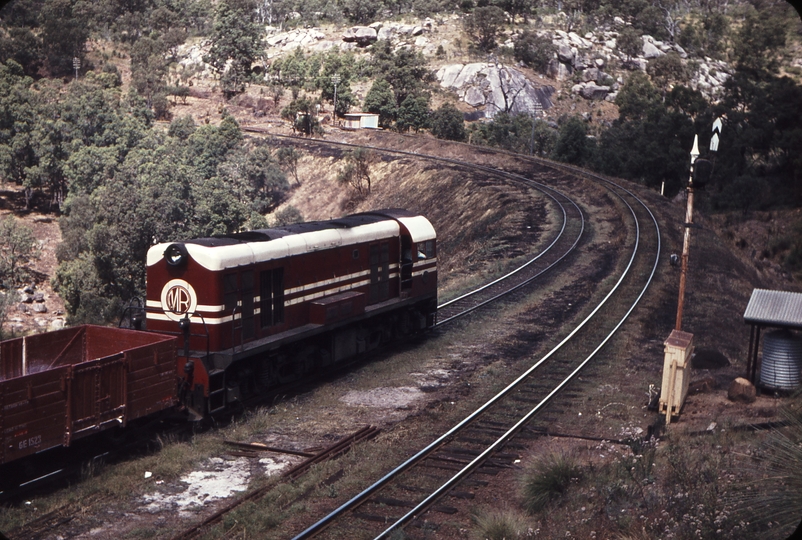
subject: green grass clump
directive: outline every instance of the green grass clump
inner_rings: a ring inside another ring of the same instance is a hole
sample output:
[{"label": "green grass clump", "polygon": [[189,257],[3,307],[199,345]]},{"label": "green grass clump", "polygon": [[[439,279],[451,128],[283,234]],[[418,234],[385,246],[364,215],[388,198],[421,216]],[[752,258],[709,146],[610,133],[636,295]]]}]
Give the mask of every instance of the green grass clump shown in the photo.
[{"label": "green grass clump", "polygon": [[558,453],[548,456],[530,466],[524,475],[523,482],[524,507],[531,513],[536,513],[542,510],[552,501],[556,499],[565,492],[572,480],[579,477],[581,470],[575,459],[571,455]]}]

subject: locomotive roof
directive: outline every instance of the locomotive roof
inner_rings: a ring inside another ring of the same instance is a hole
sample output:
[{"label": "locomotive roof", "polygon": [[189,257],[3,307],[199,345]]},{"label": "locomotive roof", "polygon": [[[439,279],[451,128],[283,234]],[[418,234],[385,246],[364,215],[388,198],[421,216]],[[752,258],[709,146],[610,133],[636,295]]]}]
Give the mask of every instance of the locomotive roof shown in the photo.
[{"label": "locomotive roof", "polygon": [[[302,223],[267,229],[262,229],[212,237],[192,239],[181,243],[193,259],[202,266],[213,271],[236,267],[334,247],[373,241],[399,235],[401,223],[407,228],[414,243],[435,238],[434,228],[425,218],[400,209],[391,209],[352,215],[332,220]],[[175,243],[163,243],[149,248],[146,265],[150,266],[162,260],[166,248]]]},{"label": "locomotive roof", "polygon": [[300,234],[335,229],[349,229],[362,225],[375,223],[388,220],[388,217],[376,214],[359,214],[332,220],[307,222],[266,229],[259,229],[209,237],[193,239],[184,242],[210,247],[214,247],[246,243],[271,241],[290,235]]}]

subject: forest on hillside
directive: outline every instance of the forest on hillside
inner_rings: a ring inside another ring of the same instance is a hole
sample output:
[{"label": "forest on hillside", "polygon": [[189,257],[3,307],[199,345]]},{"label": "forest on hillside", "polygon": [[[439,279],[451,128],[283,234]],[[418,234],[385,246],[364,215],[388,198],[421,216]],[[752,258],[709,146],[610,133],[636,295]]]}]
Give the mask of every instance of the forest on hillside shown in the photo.
[{"label": "forest on hillside", "polygon": [[[802,68],[799,64],[802,24],[788,3],[771,0],[732,3],[722,0],[436,0],[14,0],[0,8],[0,182],[23,187],[26,207],[46,208],[59,215],[64,240],[58,250],[59,268],[53,284],[66,302],[71,322],[110,320],[129,299],[143,295],[145,250],[155,242],[263,227],[299,218],[297,213],[268,224],[264,216],[280,205],[292,183],[299,154],[244,137],[235,119],[225,113],[219,125],[198,124],[190,117],[173,117],[172,105],[190,95],[193,72],[177,69],[178,49],[189,40],[203,39],[209,46],[203,60],[215,74],[222,96],[235,101],[248,87],[261,86],[263,99],[285,104],[280,115],[310,135],[321,129],[312,113],[319,103],[332,103],[337,79],[337,114],[357,107],[379,114],[382,127],[403,132],[429,132],[438,137],[533,153],[635,181],[676,194],[687,180],[689,143],[697,133],[706,149],[713,119],[723,117],[724,127],[713,174],[701,203],[709,212],[802,206]],[[268,62],[262,53],[267,27],[291,28],[319,24],[365,24],[380,18],[423,17],[457,13],[473,51],[544,72],[556,51],[542,18],[559,14],[560,30],[580,33],[619,26],[617,48],[634,57],[644,34],[682,46],[689,58],[668,54],[651,60],[645,70],[624,61],[616,67],[626,75],[616,98],[618,119],[596,123],[578,115],[565,114],[553,119],[501,113],[491,121],[465,123],[462,112],[449,101],[432,111],[432,96],[439,92],[423,54],[379,40],[362,55],[336,49],[318,53],[296,52]],[[733,69],[720,98],[713,101],[688,85],[702,58],[724,59]],[[9,290],[24,282],[19,250],[5,240],[26,236],[9,221],[0,262],[0,283]],[[785,263],[793,270],[802,269],[801,242],[791,247]],[[358,81],[371,85],[361,104],[350,89]],[[90,53],[90,44],[109,44],[101,55]],[[123,61],[130,71],[130,83],[117,67]],[[154,120],[169,120],[168,130]]]}]

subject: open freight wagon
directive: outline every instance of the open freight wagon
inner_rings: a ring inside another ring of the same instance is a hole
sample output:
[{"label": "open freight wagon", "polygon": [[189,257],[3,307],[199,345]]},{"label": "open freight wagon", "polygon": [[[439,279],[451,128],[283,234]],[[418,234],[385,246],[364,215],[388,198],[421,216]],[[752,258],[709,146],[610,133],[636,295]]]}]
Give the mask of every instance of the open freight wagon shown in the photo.
[{"label": "open freight wagon", "polygon": [[0,342],[0,465],[57,446],[68,446],[76,439],[116,426],[123,426],[131,421],[171,407],[176,403],[176,337],[123,329],[84,325]]}]

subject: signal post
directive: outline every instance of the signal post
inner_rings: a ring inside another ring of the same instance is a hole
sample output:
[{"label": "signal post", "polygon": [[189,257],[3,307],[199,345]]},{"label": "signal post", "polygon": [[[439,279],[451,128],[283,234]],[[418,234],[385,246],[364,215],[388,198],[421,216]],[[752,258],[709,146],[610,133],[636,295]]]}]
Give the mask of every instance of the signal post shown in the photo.
[{"label": "signal post", "polygon": [[[690,171],[687,189],[687,203],[684,230],[678,303],[675,327],[664,344],[665,350],[662,384],[659,405],[659,412],[666,415],[666,424],[670,423],[673,416],[678,416],[687,395],[688,385],[690,377],[690,361],[693,350],[693,334],[682,331],[682,322],[690,246],[691,230],[694,226],[693,217],[694,190],[697,185],[700,189],[712,172],[712,163],[706,159],[699,160],[698,135],[695,135],[691,153]],[[711,152],[717,152],[722,123],[721,118],[717,118],[713,125],[713,132],[710,145]]]}]

